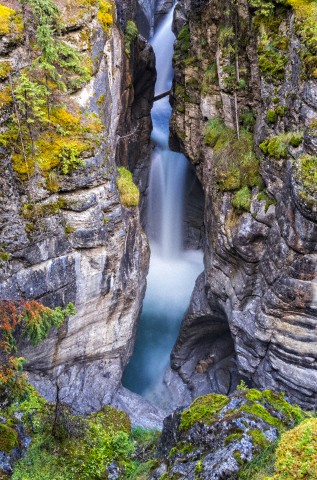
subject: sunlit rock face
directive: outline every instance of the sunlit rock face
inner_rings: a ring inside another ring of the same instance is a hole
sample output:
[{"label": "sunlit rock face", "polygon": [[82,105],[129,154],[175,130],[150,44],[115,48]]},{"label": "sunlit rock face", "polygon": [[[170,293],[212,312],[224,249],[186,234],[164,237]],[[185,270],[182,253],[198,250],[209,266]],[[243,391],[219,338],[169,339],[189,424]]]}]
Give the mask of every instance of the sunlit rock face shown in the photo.
[{"label": "sunlit rock face", "polygon": [[[12,162],[4,147],[0,153],[1,170],[0,243],[10,257],[9,261],[0,263],[0,299],[17,298],[36,299],[51,307],[74,302],[77,313],[37,348],[26,345],[21,346],[21,354],[29,360],[26,366],[30,380],[42,394],[51,400],[58,398],[80,412],[96,410],[104,403],[109,403],[119,387],[123,370],[132,352],[136,325],[143,299],[149,258],[148,242],[140,226],[138,207],[123,208],[116,185],[117,165],[136,167],[136,161],[130,166],[129,152],[121,147],[126,138],[136,145],[135,154],[142,161],[143,142],[149,142],[151,123],[149,115],[153,96],[155,73],[153,51],[142,38],[136,39],[131,46],[130,57],[125,52],[125,40],[122,31],[115,21],[109,32],[103,31],[97,17],[98,7],[88,7],[70,12],[67,1],[59,3],[66,26],[64,39],[79,51],[91,56],[94,71],[90,82],[72,93],[73,108],[79,108],[98,117],[104,127],[94,146],[94,151],[85,157],[85,166],[67,175],[60,175],[57,193],[49,191],[42,176],[36,172],[30,182],[21,182],[12,168]],[[24,38],[18,45],[7,43],[3,36],[0,40],[1,51],[10,57],[14,75],[23,65],[18,58],[26,58]],[[27,218],[23,213],[23,205],[29,203],[30,196],[43,213],[40,218]],[[141,105],[135,96],[136,72],[148,80],[143,84],[144,100]],[[125,2],[126,11],[132,19],[136,9],[135,2]],[[143,140],[129,136],[132,123],[134,128],[142,130]],[[1,121],[4,126],[11,111],[6,108],[1,110]]]},{"label": "sunlit rock face", "polygon": [[[276,32],[265,26],[270,46],[277,36],[286,43],[278,49],[279,69],[275,74],[271,72],[264,40],[256,24],[256,11],[251,11],[246,0],[240,0],[235,7],[231,1],[181,1],[175,11],[174,28],[179,37],[176,47],[171,144],[174,148],[183,150],[194,164],[205,193],[205,226],[206,230],[205,273],[199,301],[196,294],[172,355],[172,366],[190,390],[200,361],[193,340],[199,340],[201,328],[218,331],[202,353],[212,353],[220,333],[219,326],[227,324],[232,338],[239,372],[257,386],[285,390],[291,399],[309,408],[316,407],[317,390],[316,281],[317,246],[316,189],[311,179],[316,167],[316,157],[317,80],[308,70],[300,54],[307,48],[298,14],[289,8],[275,14]],[[248,178],[234,186],[238,173],[230,179],[234,183],[225,185],[221,176],[232,160],[217,140],[208,145],[204,139],[208,121],[219,117],[234,143],[237,117],[241,134],[243,128],[252,130],[263,184],[251,185]],[[248,204],[245,209],[232,206],[236,193],[243,185],[247,185]],[[203,388],[210,388],[210,373],[215,364],[199,375]],[[281,154],[272,146],[281,140],[286,143]],[[236,60],[239,64],[240,86],[235,90],[236,74]],[[267,151],[263,142],[277,136]],[[253,125],[246,125],[246,113],[250,114]],[[193,357],[192,376],[187,367]],[[299,132],[300,141],[294,140],[294,132]],[[284,134],[290,134],[293,140],[289,143]]]}]

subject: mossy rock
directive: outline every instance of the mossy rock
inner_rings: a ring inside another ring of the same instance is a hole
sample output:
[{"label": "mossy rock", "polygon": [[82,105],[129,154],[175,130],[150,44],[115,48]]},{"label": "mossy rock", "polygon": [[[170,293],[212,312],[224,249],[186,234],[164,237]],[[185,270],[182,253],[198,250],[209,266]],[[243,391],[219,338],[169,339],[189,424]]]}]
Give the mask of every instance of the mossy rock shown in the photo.
[{"label": "mossy rock", "polygon": [[303,140],[303,131],[293,131],[295,132],[290,132],[271,137],[263,141],[259,146],[259,147],[263,153],[277,159],[285,159],[288,155],[288,150],[290,146],[295,148],[299,147]]},{"label": "mossy rock", "polygon": [[248,212],[250,211],[251,203],[251,190],[246,186],[236,192],[232,200],[232,204],[234,208],[241,211],[242,210]]},{"label": "mossy rock", "polygon": [[215,415],[225,406],[229,403],[229,398],[223,395],[217,394],[210,394],[202,397],[198,397],[190,406],[189,409],[184,410],[182,413],[182,417],[180,427],[183,430],[187,430],[193,426],[196,422],[204,423],[209,425],[215,421],[216,419]]},{"label": "mossy rock", "polygon": [[0,450],[1,452],[10,453],[17,445],[18,447],[18,433],[12,428],[6,425],[2,424],[0,424]]},{"label": "mossy rock", "polygon": [[253,137],[252,133],[243,128],[240,132],[239,138],[234,130],[228,127],[224,124],[223,120],[217,117],[212,117],[205,126],[204,138],[205,144],[213,148],[215,170],[215,178],[221,191],[229,191],[242,189],[244,187],[251,187],[262,184],[259,172],[259,161],[254,152]]}]

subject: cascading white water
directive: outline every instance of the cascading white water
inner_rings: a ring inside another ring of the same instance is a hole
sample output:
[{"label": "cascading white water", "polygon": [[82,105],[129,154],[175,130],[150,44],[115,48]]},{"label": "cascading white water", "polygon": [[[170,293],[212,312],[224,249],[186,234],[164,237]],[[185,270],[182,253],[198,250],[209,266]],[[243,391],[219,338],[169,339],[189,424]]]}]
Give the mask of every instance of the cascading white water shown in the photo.
[{"label": "cascading white water", "polygon": [[[152,138],[156,145],[152,153],[149,183],[149,196],[147,210],[148,214],[146,230],[150,240],[151,256],[146,295],[144,301],[142,314],[138,328],[135,350],[125,373],[123,382],[126,387],[154,401],[151,394],[159,388],[163,378],[164,371],[168,365],[170,353],[177,336],[180,324],[188,305],[195,280],[203,268],[202,255],[200,251],[184,251],[183,246],[183,222],[184,190],[189,167],[188,160],[181,154],[170,151],[168,147],[169,129],[169,120],[171,113],[168,97],[155,102],[152,112],[153,129]],[[173,14],[172,8],[151,42],[156,55],[157,80],[155,91],[156,95],[170,89],[173,75],[172,62],[174,36],[171,30]]]}]

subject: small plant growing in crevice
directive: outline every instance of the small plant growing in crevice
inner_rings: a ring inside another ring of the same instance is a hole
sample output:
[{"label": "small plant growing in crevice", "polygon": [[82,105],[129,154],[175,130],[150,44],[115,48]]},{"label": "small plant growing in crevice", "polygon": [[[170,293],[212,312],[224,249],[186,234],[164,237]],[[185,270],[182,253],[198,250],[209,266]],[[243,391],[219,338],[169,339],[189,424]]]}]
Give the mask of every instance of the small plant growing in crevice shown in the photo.
[{"label": "small plant growing in crevice", "polygon": [[132,20],[128,20],[126,24],[125,33],[125,52],[128,57],[130,57],[131,51],[131,45],[138,37],[138,33],[139,35],[138,29],[136,25]]},{"label": "small plant growing in crevice", "polygon": [[124,167],[118,167],[119,176],[117,179],[117,185],[120,195],[121,202],[124,207],[133,207],[138,206],[139,202],[139,197],[140,195],[138,187],[134,184],[133,180],[132,173]]}]

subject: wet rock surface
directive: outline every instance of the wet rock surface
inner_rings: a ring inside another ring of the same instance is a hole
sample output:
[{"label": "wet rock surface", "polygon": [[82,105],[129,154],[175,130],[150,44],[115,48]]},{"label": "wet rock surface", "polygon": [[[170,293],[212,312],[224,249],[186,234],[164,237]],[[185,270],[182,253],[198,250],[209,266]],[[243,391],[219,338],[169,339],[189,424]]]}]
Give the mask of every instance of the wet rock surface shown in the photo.
[{"label": "wet rock surface", "polygon": [[[236,479],[243,466],[277,439],[280,431],[293,427],[300,419],[302,414],[299,409],[293,409],[282,397],[270,391],[259,392],[253,389],[249,390],[245,389],[236,392],[229,398],[223,395],[212,394],[197,398],[187,410],[180,409],[165,419],[162,434],[158,448],[158,454],[161,459],[160,471],[166,471],[164,478],[194,479],[199,478],[207,480]],[[150,479],[157,478],[154,472]]]}]

